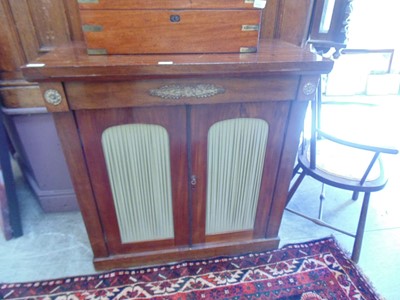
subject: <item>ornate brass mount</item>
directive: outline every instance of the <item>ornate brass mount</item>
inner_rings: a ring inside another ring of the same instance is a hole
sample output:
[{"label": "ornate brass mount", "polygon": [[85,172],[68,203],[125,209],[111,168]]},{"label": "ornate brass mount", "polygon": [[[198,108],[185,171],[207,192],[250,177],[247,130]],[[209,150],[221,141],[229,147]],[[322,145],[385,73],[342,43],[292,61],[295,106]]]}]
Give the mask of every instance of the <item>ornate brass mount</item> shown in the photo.
[{"label": "ornate brass mount", "polygon": [[205,98],[214,96],[225,92],[225,89],[223,87],[219,87],[213,84],[197,84],[191,85],[173,84],[171,85],[166,85],[156,89],[151,89],[148,93],[152,96],[159,97],[165,99],[171,99],[192,98]]}]

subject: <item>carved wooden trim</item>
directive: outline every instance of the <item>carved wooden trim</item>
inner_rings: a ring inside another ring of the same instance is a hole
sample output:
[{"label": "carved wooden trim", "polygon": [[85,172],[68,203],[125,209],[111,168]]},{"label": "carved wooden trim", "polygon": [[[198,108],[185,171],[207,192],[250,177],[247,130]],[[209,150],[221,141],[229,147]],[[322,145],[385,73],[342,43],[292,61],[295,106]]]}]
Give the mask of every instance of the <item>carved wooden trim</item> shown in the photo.
[{"label": "carved wooden trim", "polygon": [[173,84],[171,85],[166,85],[156,89],[152,89],[148,92],[151,96],[158,97],[165,99],[171,99],[192,98],[204,98],[211,97],[216,95],[225,93],[225,88],[217,86],[213,84],[197,84],[191,85]]},{"label": "carved wooden trim", "polygon": [[349,25],[350,25],[351,17],[353,10],[353,0],[346,0],[348,1],[344,11],[343,26],[341,30],[341,32],[343,35],[343,41],[346,45],[348,43]]}]

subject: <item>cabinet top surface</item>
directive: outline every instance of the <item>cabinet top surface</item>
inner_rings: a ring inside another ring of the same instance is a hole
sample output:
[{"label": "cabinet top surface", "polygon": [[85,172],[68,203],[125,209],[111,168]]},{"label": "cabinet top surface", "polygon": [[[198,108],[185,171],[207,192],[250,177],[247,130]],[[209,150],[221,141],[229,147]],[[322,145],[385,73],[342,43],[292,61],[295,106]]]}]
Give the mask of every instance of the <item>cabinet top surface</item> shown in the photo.
[{"label": "cabinet top surface", "polygon": [[85,45],[81,43],[72,44],[65,47],[60,47],[30,63],[22,68],[25,79],[32,81],[58,81],[113,80],[133,78],[159,78],[197,76],[228,76],[282,74],[322,74],[329,73],[333,66],[333,61],[323,59],[303,48],[277,40],[261,40],[258,53],[239,54],[176,54],[154,55],[87,55]]}]

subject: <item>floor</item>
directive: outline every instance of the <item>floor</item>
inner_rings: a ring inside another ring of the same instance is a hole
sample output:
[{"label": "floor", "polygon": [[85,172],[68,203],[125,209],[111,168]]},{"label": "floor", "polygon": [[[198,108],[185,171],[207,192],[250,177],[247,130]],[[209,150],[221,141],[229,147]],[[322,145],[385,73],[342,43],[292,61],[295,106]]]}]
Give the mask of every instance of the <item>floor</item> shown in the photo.
[{"label": "floor", "polygon": [[[22,177],[17,175],[18,197],[20,201],[24,236],[7,242],[0,235],[0,282],[24,282],[95,273],[92,263],[92,254],[81,216],[79,212],[45,214],[38,205]],[[400,206],[399,202],[400,188],[400,155],[387,157],[387,169],[390,179],[385,189],[372,195],[359,266],[381,295],[387,299],[399,299],[400,287],[398,280],[400,273]],[[352,247],[352,239],[343,235],[321,227],[288,212],[285,212],[280,231],[281,245],[321,238],[334,235],[345,250],[350,252]],[[350,192],[342,191],[327,187],[326,192],[326,206],[331,212],[325,214],[326,219],[339,221],[343,228],[351,230],[355,228],[355,220],[361,201],[352,201]],[[394,131],[400,127],[400,120],[396,119],[400,106],[400,97],[382,100],[372,99],[372,104],[377,104],[367,122],[374,124],[391,121],[382,136],[396,138],[394,144],[400,147],[400,135]],[[289,206],[305,211],[315,212],[321,185],[308,178],[301,186]],[[330,118],[329,123],[337,129],[344,119]],[[382,120],[375,119],[379,115],[383,115]]]}]

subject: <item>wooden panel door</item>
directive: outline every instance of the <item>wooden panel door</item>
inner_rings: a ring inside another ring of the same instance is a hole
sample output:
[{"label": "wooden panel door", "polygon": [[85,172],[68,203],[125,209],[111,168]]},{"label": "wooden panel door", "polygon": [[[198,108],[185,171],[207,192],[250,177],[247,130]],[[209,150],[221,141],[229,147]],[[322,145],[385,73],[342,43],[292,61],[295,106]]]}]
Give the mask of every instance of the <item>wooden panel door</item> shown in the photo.
[{"label": "wooden panel door", "polygon": [[51,50],[58,46],[69,43],[72,40],[82,40],[82,35],[80,27],[80,23],[78,13],[78,9],[76,1],[55,0],[50,1],[46,0],[22,0],[18,1],[8,1],[11,9],[15,24],[27,61],[31,61],[37,58],[38,56]]},{"label": "wooden panel door", "polygon": [[284,101],[276,102],[272,102],[221,105],[207,106],[196,106],[192,108],[191,115],[191,193],[193,211],[192,234],[192,242],[194,246],[212,242],[225,242],[246,241],[265,238],[268,220],[279,162],[280,153],[282,147],[289,107],[289,102]]},{"label": "wooden panel door", "polygon": [[186,109],[182,107],[134,108],[77,111],[76,115],[94,192],[110,253],[117,254],[164,250],[189,244],[189,232],[187,184],[186,135]]}]

